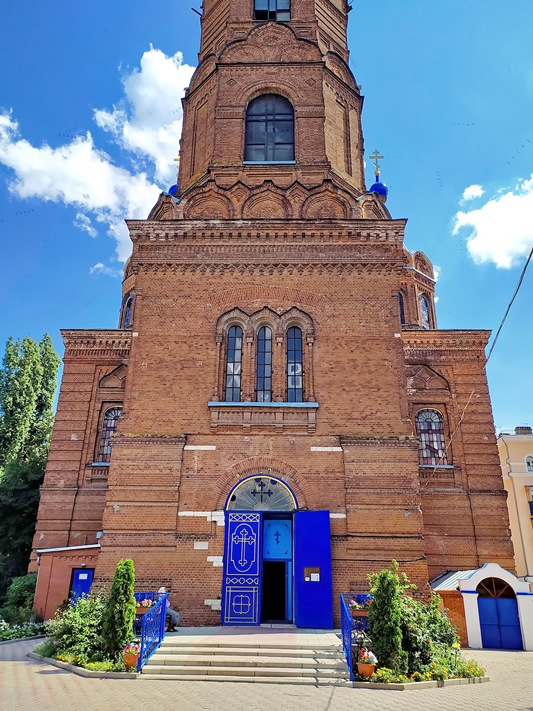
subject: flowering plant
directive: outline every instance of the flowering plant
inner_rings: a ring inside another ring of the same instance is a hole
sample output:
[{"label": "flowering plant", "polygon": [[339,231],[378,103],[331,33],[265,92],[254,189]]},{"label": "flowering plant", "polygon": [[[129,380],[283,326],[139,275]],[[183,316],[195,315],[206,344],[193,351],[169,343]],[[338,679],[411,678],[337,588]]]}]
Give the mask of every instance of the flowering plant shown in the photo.
[{"label": "flowering plant", "polygon": [[377,664],[378,660],[375,654],[370,650],[362,646],[359,656],[358,661],[365,664]]},{"label": "flowering plant", "polygon": [[140,642],[138,640],[134,640],[127,645],[126,645],[123,651],[126,653],[138,655],[140,654],[141,648]]},{"label": "flowering plant", "polygon": [[366,596],[360,595],[362,596],[357,596],[363,601],[359,602],[357,598],[352,597],[348,603],[348,606],[351,611],[356,610],[368,610],[372,602],[372,596]]},{"label": "flowering plant", "polygon": [[152,599],[147,598],[140,600],[139,606],[144,607],[148,607],[146,608],[153,606],[154,602]]}]

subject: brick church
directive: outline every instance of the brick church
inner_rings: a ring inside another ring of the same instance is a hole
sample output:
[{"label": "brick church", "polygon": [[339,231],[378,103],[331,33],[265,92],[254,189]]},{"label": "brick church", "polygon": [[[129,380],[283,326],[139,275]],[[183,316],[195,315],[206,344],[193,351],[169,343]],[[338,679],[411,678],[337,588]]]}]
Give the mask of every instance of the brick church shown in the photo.
[{"label": "brick church", "polygon": [[178,184],[160,197],[147,219],[127,221],[134,252],[125,267],[119,323],[117,330],[64,330],[64,373],[36,529],[32,567],[39,570],[36,605],[48,618],[71,591],[108,585],[119,558],[133,558],[138,591],[168,587],[186,625],[292,623],[301,627],[331,627],[339,617],[339,592],[368,592],[367,573],[388,566],[393,557],[421,590],[447,571],[478,569],[487,561],[515,569],[487,383],[484,375],[460,424],[459,419],[479,375],[489,331],[438,329],[434,301],[435,272],[423,252],[410,253],[403,245],[405,220],[392,218],[386,206],[387,189],[378,178],[366,189],[361,118],[363,98],[348,65],[346,0],[204,0],[199,63],[184,98]]}]

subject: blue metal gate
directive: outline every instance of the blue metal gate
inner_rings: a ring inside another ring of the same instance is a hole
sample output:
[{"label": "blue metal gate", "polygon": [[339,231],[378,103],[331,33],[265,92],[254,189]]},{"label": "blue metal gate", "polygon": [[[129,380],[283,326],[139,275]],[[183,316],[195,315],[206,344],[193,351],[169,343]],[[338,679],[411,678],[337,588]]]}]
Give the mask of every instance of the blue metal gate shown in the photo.
[{"label": "blue metal gate", "polygon": [[261,559],[261,548],[262,514],[258,512],[226,512],[224,559],[224,572],[222,602],[222,623],[226,625],[258,625],[260,621]]},{"label": "blue metal gate", "polygon": [[478,597],[478,607],[483,648],[511,649],[522,650],[523,645],[516,598],[502,598]]}]

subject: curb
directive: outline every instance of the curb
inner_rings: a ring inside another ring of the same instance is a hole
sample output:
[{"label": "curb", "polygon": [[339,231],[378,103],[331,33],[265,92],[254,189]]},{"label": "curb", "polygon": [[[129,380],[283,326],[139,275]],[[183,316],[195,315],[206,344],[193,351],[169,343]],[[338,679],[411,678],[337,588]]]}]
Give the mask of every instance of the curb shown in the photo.
[{"label": "curb", "polygon": [[393,683],[353,682],[353,688],[359,688],[382,690],[411,691],[413,690],[433,688],[440,688],[448,686],[486,683],[490,681],[489,676],[482,677],[456,678],[444,680],[434,680],[417,682],[399,683]]},{"label": "curb", "polygon": [[51,658],[44,657],[34,652],[29,652],[26,656],[54,666],[71,672],[79,676],[87,678],[101,678],[124,679],[128,679],[132,680],[137,679],[139,675],[137,673],[117,672],[93,671]]},{"label": "curb", "polygon": [[14,640],[8,640],[2,641],[0,642],[0,646],[5,645],[7,645],[19,642],[23,642],[27,641],[45,639],[47,635],[36,635],[38,636],[34,636],[12,639]]}]

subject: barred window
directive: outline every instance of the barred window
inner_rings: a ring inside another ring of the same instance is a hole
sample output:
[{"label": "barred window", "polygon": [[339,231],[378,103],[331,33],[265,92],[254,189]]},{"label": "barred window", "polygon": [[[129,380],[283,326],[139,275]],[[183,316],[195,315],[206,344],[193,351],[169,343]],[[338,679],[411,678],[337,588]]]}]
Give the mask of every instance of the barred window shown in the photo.
[{"label": "barred window", "polygon": [[291,103],[283,97],[275,94],[268,94],[257,97],[249,103],[246,115],[245,144],[245,161],[254,162],[283,162],[294,161],[294,111]]},{"label": "barred window", "polygon": [[431,329],[430,318],[430,311],[428,301],[426,296],[422,294],[419,298],[420,306],[422,327],[425,329]]},{"label": "barred window", "polygon": [[254,0],[254,19],[261,21],[290,21],[290,0]]},{"label": "barred window", "polygon": [[107,409],[105,412],[102,424],[98,448],[97,459],[98,462],[110,462],[111,452],[110,438],[115,431],[117,426],[117,423],[122,411],[122,407],[113,407]]},{"label": "barred window", "polygon": [[287,332],[287,402],[303,402],[303,364],[302,341],[302,331],[296,327],[290,327]]},{"label": "barred window", "polygon": [[433,410],[420,410],[416,416],[416,432],[419,439],[418,457],[419,465],[444,465],[448,464],[445,449],[444,419],[440,412]]},{"label": "barred window", "polygon": [[270,402],[272,399],[272,330],[268,327],[261,327],[258,333],[257,340],[257,360],[256,383],[256,400],[259,402]]},{"label": "barred window", "polygon": [[231,326],[228,332],[227,339],[225,398],[225,402],[239,402],[241,398],[242,351],[243,332],[241,327],[237,326]]}]

